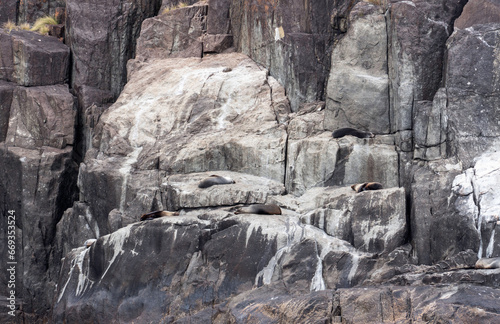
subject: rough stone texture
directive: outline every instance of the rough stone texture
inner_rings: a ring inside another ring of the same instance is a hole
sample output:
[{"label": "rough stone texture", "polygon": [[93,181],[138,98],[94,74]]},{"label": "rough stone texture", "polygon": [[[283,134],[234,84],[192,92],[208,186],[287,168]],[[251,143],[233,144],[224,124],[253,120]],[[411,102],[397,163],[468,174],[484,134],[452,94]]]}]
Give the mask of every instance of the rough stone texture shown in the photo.
[{"label": "rough stone texture", "polygon": [[[54,16],[56,13],[58,8],[64,8],[66,5],[66,0],[22,0],[18,1],[19,5],[19,13],[18,22],[25,22],[34,23],[36,19],[48,15]],[[16,1],[12,0],[10,1]]]},{"label": "rough stone texture", "polygon": [[265,177],[282,182],[284,178],[284,144],[287,136],[284,127],[278,123],[271,89],[272,77],[267,77],[267,71],[262,69],[242,54],[227,54],[199,59],[181,59],[159,60],[144,65],[133,73],[119,100],[103,114],[94,146],[102,153],[109,156],[123,156],[122,166],[140,169],[159,169],[171,173],[185,173],[215,170],[231,170]]},{"label": "rough stone texture", "polygon": [[[497,108],[500,103],[499,91],[500,87],[498,80],[497,40],[500,34],[498,28],[500,24],[480,25],[463,30],[456,30],[448,42],[446,74],[447,102],[446,112],[448,128],[449,153],[457,156],[466,168],[472,166],[474,158],[484,152],[495,151],[499,144],[500,126],[497,122],[500,118],[500,112]],[[473,49],[479,59],[473,60],[466,59],[462,53],[470,51]]]},{"label": "rough stone texture", "polygon": [[[6,215],[8,210],[15,210],[17,230],[20,236],[16,243],[17,278],[16,285],[16,297],[22,299],[23,318],[30,323],[36,320],[47,320],[48,315],[47,311],[50,307],[53,296],[53,290],[60,263],[58,259],[53,265],[48,262],[51,251],[56,229],[56,225],[66,208],[70,207],[75,197],[74,181],[77,169],[71,157],[72,148],[68,147],[63,150],[46,147],[42,147],[35,149],[29,149],[14,147],[6,147],[2,145],[0,149],[0,165],[2,176],[0,182],[0,205],[2,215]],[[2,288],[2,295],[6,296],[4,289],[8,289],[5,284]],[[7,275],[3,272],[2,277]]]},{"label": "rough stone texture", "polygon": [[261,1],[240,0],[231,2],[230,17],[235,46],[237,50],[249,55],[252,59],[268,68],[271,74],[285,87],[291,103],[292,110],[297,112],[300,103],[318,100],[324,100],[324,87],[329,70],[330,62],[330,47],[338,30],[336,25],[331,23],[346,17],[346,11],[353,1],[344,1],[337,4],[330,0],[309,2],[301,0],[283,1]]},{"label": "rough stone texture", "polygon": [[0,142],[4,142],[7,134],[8,127],[12,102],[14,90],[15,90],[16,86],[15,84],[3,81],[0,81]]},{"label": "rough stone texture", "polygon": [[274,195],[281,195],[285,193],[284,187],[282,183],[267,179],[254,176],[224,171],[226,172],[217,172],[217,175],[229,177],[235,181],[235,184],[219,185],[213,186],[209,188],[198,188],[198,183],[209,176],[214,172],[197,173],[186,175],[176,175],[168,176],[162,184],[162,188],[165,194],[165,207],[169,210],[177,210],[183,208],[188,208],[224,206],[230,206],[240,204],[246,204],[265,203],[268,197]]},{"label": "rough stone texture", "polygon": [[433,162],[427,167],[416,168],[412,184],[412,199],[411,228],[413,244],[419,262],[425,264],[431,264],[464,250],[470,249],[478,251],[480,243],[480,239],[474,214],[460,212],[454,208],[455,204],[459,205],[462,199],[452,193],[452,183],[461,170],[459,165],[447,160]]},{"label": "rough stone texture", "polygon": [[15,22],[17,21],[18,9],[18,0],[0,0],[0,24],[2,24],[10,20],[10,21]]},{"label": "rough stone texture", "polygon": [[459,15],[467,0],[450,1],[442,0],[422,1],[418,0],[412,1],[401,1],[397,0],[390,3],[387,20],[388,24],[388,50],[390,89],[390,107],[391,133],[413,129],[413,103],[424,100],[432,100],[442,81],[442,74],[444,63],[445,44],[452,31],[452,23]]},{"label": "rough stone texture", "polygon": [[388,86],[389,82],[387,72],[387,39],[385,18],[380,6],[367,3],[359,2],[352,10],[349,17],[350,27],[346,34],[334,48],[332,54],[330,75],[328,81],[324,129],[333,130],[344,127],[350,127],[379,134],[390,133]]},{"label": "rough stone texture", "polygon": [[126,62],[135,56],[135,42],[139,35],[141,24],[143,20],[156,14],[161,4],[160,0],[149,1],[129,0],[124,1],[120,0],[94,0],[83,2],[79,0],[66,0],[66,40],[72,51],[72,65],[71,86],[77,88],[84,85],[111,92],[116,99],[126,82]]},{"label": "rough stone texture", "polygon": [[491,23],[496,23],[500,22],[500,4],[493,0],[469,0],[465,6],[462,13],[459,18],[455,21],[454,26],[455,28],[464,29],[475,25]]},{"label": "rough stone texture", "polygon": [[[141,34],[137,41],[137,51],[135,60],[142,61],[172,57],[202,57],[203,47],[202,36],[206,29],[206,18],[208,6],[201,4],[171,10],[158,16],[144,20],[142,25]],[[128,71],[131,72],[130,65]]]},{"label": "rough stone texture", "polygon": [[64,83],[68,80],[69,70],[68,71],[70,51],[68,47],[54,37],[44,36],[34,32],[26,31],[17,31],[13,30],[9,33],[2,29],[0,32],[0,60],[1,64],[0,75],[0,79],[7,81],[15,82],[20,85],[27,86],[51,85]]},{"label": "rough stone texture", "polygon": [[486,153],[478,157],[474,167],[466,170],[465,172],[456,176],[453,182],[453,193],[458,196],[455,205],[460,215],[471,217],[478,235],[479,247],[477,254],[479,258],[484,257],[495,257],[500,256],[500,248],[498,245],[499,236],[496,232],[500,214],[500,198],[497,194],[497,185],[500,180],[500,167],[498,164],[500,157],[500,153],[496,152],[494,153]]},{"label": "rough stone texture", "polygon": [[[130,225],[98,240],[90,249],[74,249],[66,258],[59,283],[53,321],[77,321],[86,319],[95,323],[125,321],[157,321],[165,316],[171,320],[178,319],[222,303],[229,297],[259,286],[281,281],[289,285],[296,283],[304,286],[303,291],[322,289],[322,275],[317,269],[326,251],[332,249],[348,252],[354,250],[348,244],[332,237],[317,236],[318,229],[307,225],[301,225],[296,217],[290,216],[245,215],[239,216],[228,215],[218,221],[208,213],[200,213],[200,219],[191,214],[185,216],[164,218]],[[145,263],[141,267],[125,260],[138,254]],[[240,251],[239,253],[229,253],[226,247]],[[304,251],[308,257],[304,261]],[[292,271],[298,267],[303,270]],[[90,313],[84,309],[93,309]],[[142,271],[146,268],[153,271]],[[122,274],[116,277],[117,271]]]},{"label": "rough stone texture", "polygon": [[406,210],[404,189],[396,188],[356,193],[349,187],[341,188],[317,188],[309,190],[302,196],[297,199],[299,207],[298,211],[304,215],[303,219],[305,223],[315,225],[329,235],[347,241],[358,250],[371,253],[388,253],[404,243],[406,232]]},{"label": "rough stone texture", "polygon": [[14,90],[9,122],[6,138],[6,144],[27,148],[46,146],[62,149],[74,143],[74,131],[76,112],[73,96],[70,94],[66,85],[58,85],[56,86],[32,87],[18,87]]}]

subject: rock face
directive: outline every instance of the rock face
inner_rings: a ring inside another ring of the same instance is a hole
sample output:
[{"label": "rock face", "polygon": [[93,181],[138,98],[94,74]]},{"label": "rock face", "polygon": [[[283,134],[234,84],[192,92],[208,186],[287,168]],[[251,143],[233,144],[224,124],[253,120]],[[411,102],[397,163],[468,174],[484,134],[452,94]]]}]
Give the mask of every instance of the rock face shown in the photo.
[{"label": "rock face", "polygon": [[[245,1],[211,0],[202,2],[113,0],[84,2],[67,1],[66,45],[28,32],[0,32],[0,171],[0,213],[16,212],[16,316],[0,313],[0,322],[121,323],[125,322],[262,323],[459,322],[498,323],[499,269],[474,269],[478,258],[500,256],[497,228],[500,213],[497,97],[498,5],[485,0],[375,1]],[[15,7],[0,1],[1,17],[33,17],[62,5],[59,1],[24,1]],[[282,215],[236,214],[238,208],[255,204],[278,204]],[[333,129],[352,127],[377,133],[374,138],[332,137]],[[234,179],[234,183],[198,188],[199,181],[214,174]],[[349,185],[374,181],[382,183],[384,189],[357,193]],[[141,214],[164,209],[179,215],[139,222]],[[0,274],[0,300],[8,301],[8,273]],[[7,241],[7,222],[0,223],[0,240]],[[7,245],[0,244],[1,256],[9,254]],[[52,64],[39,64],[37,55]]]},{"label": "rock face", "polygon": [[352,9],[349,19],[352,24],[346,34],[333,50],[330,74],[328,80],[326,109],[324,127],[329,130],[333,130],[344,127],[351,127],[379,134],[385,134],[390,132],[389,106],[388,94],[389,88],[389,81],[387,71],[387,43],[385,18],[381,7],[361,2]]}]

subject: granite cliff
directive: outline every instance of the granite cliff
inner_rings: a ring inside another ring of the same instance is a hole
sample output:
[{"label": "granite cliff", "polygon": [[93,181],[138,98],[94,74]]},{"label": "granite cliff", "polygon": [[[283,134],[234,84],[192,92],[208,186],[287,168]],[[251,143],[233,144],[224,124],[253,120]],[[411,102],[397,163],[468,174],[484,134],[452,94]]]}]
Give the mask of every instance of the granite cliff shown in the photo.
[{"label": "granite cliff", "polygon": [[[500,319],[500,269],[475,269],[477,259],[500,257],[499,235],[496,231],[500,214],[500,133],[498,59],[500,32],[500,4],[491,0],[367,0],[281,1],[215,0],[199,1],[139,0],[41,1],[0,1],[0,21],[29,22],[45,14],[59,15],[64,37],[45,36],[22,30],[0,30],[0,209],[2,216],[0,232],[2,262],[15,261],[15,271],[0,274],[0,297],[5,306],[0,318],[5,323],[298,323],[431,322],[492,323]],[[274,203],[282,208],[282,215],[235,214],[240,205]],[[333,138],[331,132],[344,126],[374,133],[374,138]],[[197,184],[212,173],[232,178],[235,183],[200,189]],[[139,222],[140,214],[155,210],[179,211],[179,215]],[[349,186],[369,181],[381,182],[385,189],[356,193]],[[88,239],[97,239],[88,248],[83,243]],[[9,222],[15,214],[14,236]],[[14,298],[8,286],[15,281]]]}]

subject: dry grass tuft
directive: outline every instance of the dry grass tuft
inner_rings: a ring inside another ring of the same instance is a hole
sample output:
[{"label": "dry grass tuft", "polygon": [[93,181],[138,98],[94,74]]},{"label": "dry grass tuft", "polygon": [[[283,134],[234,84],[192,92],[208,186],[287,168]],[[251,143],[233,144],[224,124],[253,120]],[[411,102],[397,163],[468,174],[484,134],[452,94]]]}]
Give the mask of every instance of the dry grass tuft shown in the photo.
[{"label": "dry grass tuft", "polygon": [[57,25],[58,23],[56,19],[54,17],[50,16],[45,16],[36,20],[33,26],[30,30],[35,31],[39,33],[44,35],[48,34],[49,30],[48,24],[49,25]]},{"label": "dry grass tuft", "polygon": [[9,20],[3,24],[2,27],[10,33],[13,29],[17,29],[17,27],[15,23]]},{"label": "dry grass tuft", "polygon": [[162,14],[165,14],[171,11],[179,8],[183,8],[188,6],[189,5],[185,2],[181,2],[174,6],[172,6],[166,7],[162,12]]}]

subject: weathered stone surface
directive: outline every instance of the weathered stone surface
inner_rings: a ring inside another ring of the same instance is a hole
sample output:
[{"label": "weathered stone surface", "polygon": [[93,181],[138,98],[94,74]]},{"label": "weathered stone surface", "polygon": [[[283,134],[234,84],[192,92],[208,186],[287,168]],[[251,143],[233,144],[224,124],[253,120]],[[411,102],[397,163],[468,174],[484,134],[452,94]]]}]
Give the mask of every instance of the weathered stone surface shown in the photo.
[{"label": "weathered stone surface", "polygon": [[116,99],[127,80],[126,67],[127,61],[135,56],[135,42],[139,35],[141,24],[143,20],[156,14],[161,4],[161,0],[148,1],[130,0],[108,0],[104,1],[98,0],[87,1],[83,3],[79,0],[66,0],[66,41],[72,49],[72,64],[71,87],[78,87],[84,85],[111,92]]},{"label": "weathered stone surface", "polygon": [[0,0],[0,22],[1,24],[5,23],[10,20],[10,21],[14,22],[17,20],[18,8],[18,1],[6,0]]},{"label": "weathered stone surface", "polygon": [[300,213],[305,215],[302,219],[307,224],[311,224],[323,230],[329,235],[347,241],[360,251],[372,253],[388,253],[404,243],[406,232],[406,209],[404,188],[396,188],[356,193],[349,187],[341,187],[339,188],[315,188],[308,191],[302,196],[297,199]]},{"label": "weathered stone surface", "polygon": [[452,184],[455,178],[461,171],[460,166],[449,160],[442,160],[431,163],[427,166],[416,168],[412,184],[412,201],[411,224],[412,242],[418,262],[424,264],[431,264],[467,249],[478,251],[480,242],[479,235],[477,230],[473,213],[462,213],[454,208],[454,204],[459,205],[462,199],[452,194]]},{"label": "weathered stone surface", "polygon": [[[202,57],[203,49],[202,36],[206,28],[207,5],[200,4],[171,10],[158,16],[144,20],[142,25],[141,34],[137,41],[137,46],[136,61],[142,61],[172,57]],[[132,71],[129,63],[128,73]]]},{"label": "weathered stone surface", "polygon": [[32,148],[46,146],[62,149],[69,145],[73,145],[74,141],[74,135],[76,111],[73,97],[69,92],[67,85],[57,85],[55,86],[33,87],[18,87],[14,90],[6,139],[6,144],[27,148]]},{"label": "weathered stone surface", "polygon": [[464,7],[463,11],[459,18],[455,19],[454,26],[456,28],[464,29],[475,25],[491,23],[496,23],[500,22],[500,4],[493,0],[470,0]]},{"label": "weathered stone surface", "polygon": [[[63,150],[46,147],[27,149],[16,147],[6,147],[2,145],[0,149],[0,168],[2,175],[0,179],[0,205],[2,215],[7,215],[7,210],[15,210],[17,231],[20,236],[16,243],[16,260],[18,264],[17,270],[16,291],[18,298],[22,298],[22,308],[25,320],[32,322],[47,319],[47,312],[53,299],[53,291],[59,266],[59,260],[53,264],[48,262],[52,248],[57,223],[66,209],[72,205],[75,193],[74,181],[77,170],[71,156],[71,147]],[[2,224],[2,234],[6,233],[4,224]],[[5,271],[1,276],[8,276]]]},{"label": "weathered stone surface", "polygon": [[286,2],[238,0],[231,2],[230,17],[235,46],[237,50],[249,55],[252,59],[268,68],[270,72],[285,88],[290,100],[293,111],[297,111],[301,103],[318,100],[324,100],[324,85],[326,81],[330,65],[330,47],[336,32],[332,27],[331,22],[334,11],[336,18],[345,17],[351,2],[319,1],[309,2],[301,0],[295,0]]},{"label": "weathered stone surface", "polygon": [[66,7],[66,0],[47,0],[43,1],[37,0],[23,0],[18,2],[19,8],[18,6],[19,14],[18,21],[25,22],[34,23],[36,19],[47,15],[54,16],[56,13],[57,8]]},{"label": "weathered stone surface", "polygon": [[227,50],[233,46],[233,36],[229,34],[220,34],[212,35],[210,34],[203,37],[203,53],[221,53]]},{"label": "weathered stone surface", "polygon": [[390,109],[391,131],[393,133],[412,129],[414,117],[413,112],[414,103],[424,100],[433,100],[435,94],[441,85],[443,75],[444,55],[446,48],[445,44],[452,31],[452,23],[459,15],[467,0],[448,1],[444,0],[420,1],[391,1],[387,15],[388,31],[388,50],[390,89]]},{"label": "weathered stone surface", "polygon": [[[210,212],[191,212],[183,216],[162,218],[130,225],[100,239],[88,249],[76,249],[67,255],[58,285],[54,321],[77,321],[84,316],[94,322],[127,320],[144,321],[155,321],[167,315],[172,319],[179,319],[224,303],[227,298],[257,287],[283,282],[288,286],[298,284],[302,291],[325,289],[320,269],[323,257],[327,251],[355,252],[347,243],[329,236],[318,236],[319,230],[308,225],[302,225],[294,214],[278,216],[258,215],[245,215],[233,216],[227,213],[221,219]],[[141,267],[127,260],[138,256],[143,263]],[[89,315],[85,308],[92,309]],[[239,253],[230,253],[233,249]]]},{"label": "weathered stone surface", "polygon": [[455,202],[455,207],[458,211],[460,215],[471,218],[477,232],[479,247],[477,254],[479,258],[484,257],[495,257],[500,256],[500,248],[498,244],[500,238],[498,233],[496,233],[496,228],[500,219],[500,198],[497,193],[497,187],[500,180],[500,167],[498,163],[500,157],[500,153],[497,152],[493,153],[486,153],[477,158],[476,162],[473,168],[468,169],[464,172],[456,176],[453,181],[453,193],[458,196]]},{"label": "weathered stone surface", "polygon": [[325,118],[324,123],[325,129],[332,130],[344,127],[351,127],[362,130],[370,131],[377,134],[390,133],[389,106],[389,82],[387,72],[387,39],[385,18],[378,5],[373,5],[369,3],[359,2],[352,10],[349,18],[351,25],[346,34],[334,48],[332,54],[330,74],[328,81]]},{"label": "weathered stone surface", "polygon": [[[122,156],[122,166],[145,170],[157,168],[171,174],[198,172],[213,170],[229,170],[256,175],[283,182],[286,133],[284,127],[277,122],[278,116],[276,112],[271,89],[272,77],[244,55],[235,53],[208,57],[202,59],[173,59],[152,61],[133,73],[119,100],[103,114],[94,146],[104,155],[116,159]],[[277,92],[279,102],[283,102],[281,95]],[[141,96],[134,95],[139,91]]]},{"label": "weathered stone surface", "polygon": [[0,142],[4,142],[6,137],[9,123],[10,113],[13,96],[14,91],[16,87],[15,84],[3,81],[0,81]]},{"label": "weathered stone surface", "polygon": [[[500,126],[497,121],[500,117],[500,113],[497,108],[500,103],[498,75],[496,54],[498,45],[497,39],[499,35],[498,24],[491,24],[487,25],[480,25],[462,30],[457,30],[448,41],[446,75],[447,100],[446,112],[448,127],[448,142],[450,154],[457,156],[466,168],[472,166],[474,158],[484,152],[495,151],[499,144]],[[473,50],[479,59],[469,61],[463,54]]]},{"label": "weathered stone surface", "polygon": [[229,177],[235,181],[235,184],[219,185],[213,186],[209,188],[198,188],[198,183],[202,180],[210,176],[214,172],[195,173],[184,175],[174,175],[168,176],[162,184],[162,188],[166,199],[164,205],[169,210],[178,210],[182,208],[217,207],[215,206],[230,206],[240,204],[254,204],[258,203],[262,204],[266,202],[268,196],[285,194],[285,190],[282,183],[267,179],[250,175],[233,172],[223,171],[225,172],[217,172],[217,175]]},{"label": "weathered stone surface", "polygon": [[13,82],[25,86],[35,86],[59,84],[67,82],[69,73],[69,57],[70,51],[68,47],[54,37],[44,36],[34,32],[26,31],[17,31],[13,30],[9,33],[2,29],[0,32],[0,56],[1,60],[0,79]]},{"label": "weathered stone surface", "polygon": [[231,34],[231,25],[230,14],[231,0],[209,0],[208,3],[207,31],[208,34]]},{"label": "weathered stone surface", "polygon": [[400,287],[381,287],[345,289],[338,291],[339,297],[339,304],[342,314],[342,322],[349,323],[376,322],[438,322],[445,321],[465,323],[489,323],[498,321],[500,317],[500,310],[497,303],[491,302],[499,296],[499,290],[487,287],[464,285],[452,286]]}]

